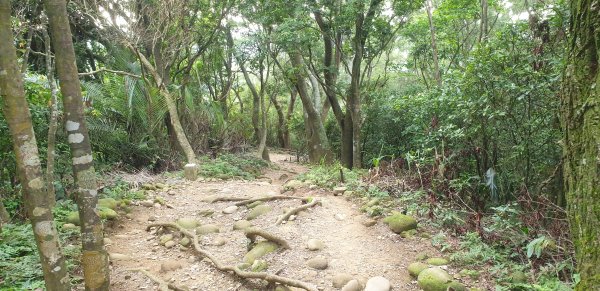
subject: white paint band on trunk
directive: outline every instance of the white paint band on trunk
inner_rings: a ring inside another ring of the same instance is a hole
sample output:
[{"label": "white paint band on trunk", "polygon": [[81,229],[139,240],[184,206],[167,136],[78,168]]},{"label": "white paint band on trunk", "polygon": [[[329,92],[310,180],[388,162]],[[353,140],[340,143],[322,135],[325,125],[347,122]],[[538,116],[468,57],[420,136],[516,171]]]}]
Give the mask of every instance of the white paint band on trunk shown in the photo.
[{"label": "white paint band on trunk", "polygon": [[65,127],[67,131],[75,131],[79,129],[80,125],[80,123],[69,120],[67,120],[65,124]]},{"label": "white paint band on trunk", "polygon": [[84,136],[80,133],[73,133],[68,135],[68,142],[73,144],[74,143],[80,143],[84,140]]},{"label": "white paint band on trunk", "polygon": [[90,163],[94,160],[93,159],[92,155],[88,154],[80,157],[76,157],[72,159],[72,161],[73,165],[77,165]]}]

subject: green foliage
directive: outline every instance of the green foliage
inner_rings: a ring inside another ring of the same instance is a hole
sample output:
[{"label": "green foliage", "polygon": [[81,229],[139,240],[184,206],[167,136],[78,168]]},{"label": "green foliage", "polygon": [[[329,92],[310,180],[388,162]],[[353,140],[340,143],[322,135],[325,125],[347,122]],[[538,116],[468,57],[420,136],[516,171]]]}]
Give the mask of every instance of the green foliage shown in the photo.
[{"label": "green foliage", "polygon": [[254,179],[261,175],[263,169],[269,166],[269,163],[262,159],[249,155],[243,155],[223,154],[212,160],[207,157],[200,158],[200,170],[199,172],[201,176],[210,177],[214,177],[222,179],[240,178],[247,179]]},{"label": "green foliage", "polygon": [[312,167],[309,171],[298,176],[298,179],[305,181],[310,180],[314,184],[320,187],[332,189],[341,183],[340,171],[343,171],[345,184],[348,190],[356,190],[360,184],[361,175],[365,172],[358,170],[349,170],[343,167],[339,164],[332,165],[321,165]]},{"label": "green foliage", "polygon": [[5,290],[17,290],[42,288],[44,285],[43,276],[33,234],[32,228],[30,224],[18,225],[3,225],[0,242],[0,277],[4,279],[0,283],[0,289]]}]

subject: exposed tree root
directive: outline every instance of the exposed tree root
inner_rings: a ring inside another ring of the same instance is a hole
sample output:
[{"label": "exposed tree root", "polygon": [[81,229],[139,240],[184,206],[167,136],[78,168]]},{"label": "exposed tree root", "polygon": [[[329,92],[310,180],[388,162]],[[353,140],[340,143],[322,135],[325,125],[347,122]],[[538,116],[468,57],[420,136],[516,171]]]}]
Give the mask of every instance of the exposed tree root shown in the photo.
[{"label": "exposed tree root", "polygon": [[197,236],[189,231],[172,222],[166,222],[164,223],[153,223],[147,226],[146,230],[148,231],[154,227],[169,227],[177,230],[192,239],[194,249],[199,256],[208,258],[218,270],[226,272],[233,272],[238,276],[247,279],[260,279],[272,283],[277,283],[288,286],[295,287],[311,291],[317,291],[316,287],[301,281],[264,272],[252,272],[244,271],[235,266],[225,265],[218,260],[209,252],[201,248]]},{"label": "exposed tree root", "polygon": [[263,230],[257,228],[252,227],[248,228],[244,231],[246,237],[253,243],[255,242],[257,236],[263,237],[265,239],[276,243],[285,249],[290,249],[289,243],[284,239],[276,236]]},{"label": "exposed tree root", "polygon": [[169,289],[177,291],[188,291],[188,289],[186,288],[176,286],[173,284],[168,283],[162,279],[146,270],[142,268],[138,268],[134,269],[128,269],[128,271],[136,271],[141,273],[145,275],[153,281],[160,285],[158,287],[160,291],[168,291]]},{"label": "exposed tree root", "polygon": [[252,198],[248,197],[228,196],[224,196],[214,195],[213,196],[209,196],[202,199],[202,201],[210,203],[221,202],[240,201],[245,201]]},{"label": "exposed tree root", "polygon": [[313,198],[311,202],[292,209],[288,211],[276,221],[276,225],[278,225],[289,218],[290,216],[314,206],[321,203],[317,198]]},{"label": "exposed tree root", "polygon": [[271,196],[267,196],[255,198],[247,199],[242,200],[234,204],[237,206],[241,206],[253,203],[253,202],[262,201],[266,201],[284,199],[291,199],[300,200],[304,202],[309,202],[310,198],[281,195],[275,195]]}]

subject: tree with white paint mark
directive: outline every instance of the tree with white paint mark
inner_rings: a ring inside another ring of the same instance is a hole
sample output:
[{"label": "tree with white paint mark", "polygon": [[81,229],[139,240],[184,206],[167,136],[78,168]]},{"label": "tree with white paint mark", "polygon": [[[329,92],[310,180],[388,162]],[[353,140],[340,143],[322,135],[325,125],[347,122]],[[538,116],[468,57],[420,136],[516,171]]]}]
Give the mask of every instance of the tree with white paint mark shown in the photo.
[{"label": "tree with white paint mark", "polygon": [[62,94],[65,116],[65,128],[68,135],[67,139],[71,149],[73,170],[77,187],[76,196],[80,217],[83,249],[82,256],[82,265],[84,273],[85,290],[109,290],[109,279],[108,256],[103,245],[103,230],[100,218],[95,209],[98,201],[96,175],[93,165],[93,160],[91,146],[83,110],[83,101],[76,63],[76,59],[65,1],[61,0],[44,0],[45,9],[48,16],[50,32],[55,50],[56,66]]},{"label": "tree with white paint mark", "polygon": [[59,243],[57,230],[54,223],[53,216],[50,206],[54,198],[46,195],[44,178],[42,172],[31,116],[28,105],[14,45],[10,14],[11,0],[0,0],[0,95],[3,106],[3,111],[9,126],[16,158],[19,177],[23,189],[25,206],[33,228],[36,242],[38,249],[47,290],[70,290],[70,283],[64,257]]}]

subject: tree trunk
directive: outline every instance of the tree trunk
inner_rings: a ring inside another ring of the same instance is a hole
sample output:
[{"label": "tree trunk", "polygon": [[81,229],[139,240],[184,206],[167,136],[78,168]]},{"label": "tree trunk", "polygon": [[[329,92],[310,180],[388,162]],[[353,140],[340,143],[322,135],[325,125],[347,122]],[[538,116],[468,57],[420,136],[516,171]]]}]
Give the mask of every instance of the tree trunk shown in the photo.
[{"label": "tree trunk", "polygon": [[179,145],[185,154],[188,164],[192,164],[196,163],[196,155],[182,127],[176,105],[175,100],[165,85],[164,81],[168,79],[168,78],[163,79],[155,68],[146,57],[142,54],[130,43],[126,43],[126,46],[137,55],[144,67],[152,76],[159,90],[159,92],[165,100],[167,107],[171,124]]},{"label": "tree trunk", "polygon": [[307,138],[308,144],[309,160],[313,163],[318,163],[322,162],[331,163],[333,156],[329,147],[329,143],[327,138],[325,129],[321,121],[320,114],[315,108],[310,96],[303,74],[306,73],[301,54],[297,51],[290,54],[291,63],[294,68],[295,79],[294,81],[304,108],[306,110],[308,129],[310,129],[310,134]]},{"label": "tree trunk", "polygon": [[440,85],[441,87],[441,75],[439,66],[438,55],[435,32],[435,27],[433,21],[432,14],[431,10],[433,9],[431,0],[426,0],[426,8],[428,16],[430,30],[431,38],[431,44],[433,57],[434,67],[434,76],[439,87]]},{"label": "tree trunk", "polygon": [[51,91],[50,108],[50,117],[47,138],[47,154],[46,173],[47,191],[48,195],[51,200],[51,206],[54,207],[56,198],[54,184],[54,169],[56,152],[55,152],[57,124],[58,120],[58,110],[57,99],[58,91],[55,83],[54,74],[54,70],[52,65],[50,37],[47,31],[47,26],[42,31],[45,47],[45,53],[46,69],[48,84]]},{"label": "tree trunk", "polygon": [[255,140],[259,142],[260,140],[259,118],[260,112],[260,95],[255,87],[243,62],[238,60],[239,65],[244,77],[245,81],[249,88],[251,92],[253,104],[252,111],[252,124],[254,131],[254,136]]},{"label": "tree trunk", "polygon": [[65,126],[72,155],[73,172],[75,177],[77,200],[81,224],[82,242],[83,246],[82,259],[85,286],[86,290],[109,290],[109,275],[108,256],[103,245],[103,234],[101,221],[96,209],[98,199],[96,175],[93,165],[93,160],[91,146],[83,110],[83,99],[76,64],[76,60],[67,12],[65,0],[44,0],[45,6],[49,21],[50,30],[52,34],[52,43],[55,49],[55,61],[61,89],[65,114]]},{"label": "tree trunk", "polygon": [[278,121],[277,136],[278,142],[280,147],[285,148],[285,142],[284,133],[286,126],[287,128],[284,112],[283,114],[283,109],[280,103],[278,102],[276,94],[270,94],[270,100],[274,106],[277,114]]},{"label": "tree trunk", "polygon": [[10,130],[14,151],[16,158],[18,175],[24,194],[23,201],[32,225],[47,290],[70,290],[70,283],[64,258],[60,247],[58,234],[53,218],[52,210],[50,206],[50,199],[45,190],[45,184],[40,163],[37,145],[29,109],[25,94],[23,83],[15,49],[11,21],[11,0],[0,0],[0,99],[3,103],[3,111]]},{"label": "tree trunk", "polygon": [[289,149],[291,148],[291,142],[289,130],[289,123],[292,117],[294,110],[296,99],[297,94],[297,90],[294,88],[292,88],[290,94],[290,102],[289,102],[285,118],[285,125],[283,129],[284,148]]},{"label": "tree trunk", "polygon": [[576,286],[576,290],[600,290],[600,99],[600,37],[600,0],[572,0],[570,4],[571,13],[569,46],[567,64],[565,72],[561,107],[564,148],[564,178],[572,240],[574,244],[577,264],[577,270],[581,277],[580,283]]},{"label": "tree trunk", "polygon": [[267,126],[267,110],[266,108],[264,95],[263,93],[260,97],[261,120],[261,124],[259,132],[259,140],[258,153],[257,151],[258,156],[267,161],[271,161],[270,160],[268,149],[266,144],[267,134],[268,129]]}]

